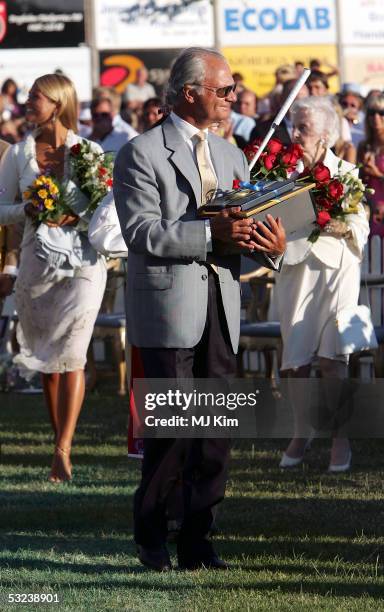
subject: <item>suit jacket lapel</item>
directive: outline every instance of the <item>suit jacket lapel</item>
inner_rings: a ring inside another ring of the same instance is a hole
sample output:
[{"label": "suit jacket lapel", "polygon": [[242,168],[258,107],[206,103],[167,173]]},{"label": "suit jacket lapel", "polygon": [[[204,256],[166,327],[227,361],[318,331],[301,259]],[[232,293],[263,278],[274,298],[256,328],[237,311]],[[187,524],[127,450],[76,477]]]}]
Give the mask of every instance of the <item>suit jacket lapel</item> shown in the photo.
[{"label": "suit jacket lapel", "polygon": [[169,158],[171,161],[190,184],[194,193],[196,199],[197,207],[199,207],[201,202],[201,184],[200,175],[193,157],[192,153],[187,144],[178,131],[169,117],[162,125],[164,136],[165,147],[170,150],[171,154]]}]

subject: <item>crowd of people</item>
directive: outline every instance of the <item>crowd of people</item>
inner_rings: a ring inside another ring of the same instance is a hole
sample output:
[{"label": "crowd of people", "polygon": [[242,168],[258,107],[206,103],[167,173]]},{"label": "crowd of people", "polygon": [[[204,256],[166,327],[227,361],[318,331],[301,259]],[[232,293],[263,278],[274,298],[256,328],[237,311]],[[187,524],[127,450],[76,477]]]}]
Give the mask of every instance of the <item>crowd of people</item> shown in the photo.
[{"label": "crowd of people", "polygon": [[[71,447],[85,392],[84,370],[93,329],[103,296],[107,276],[105,259],[87,235],[92,216],[82,186],[74,177],[69,155],[88,142],[90,154],[114,153],[114,191],[99,205],[112,207],[118,216],[114,230],[121,238],[117,252],[129,251],[126,306],[128,341],[137,349],[146,378],[187,378],[196,376],[225,380],[234,375],[240,316],[239,274],[240,262],[239,249],[255,262],[277,271],[275,299],[279,312],[284,349],[281,370],[291,379],[309,377],[314,357],[319,359],[322,377],[341,380],[347,376],[348,350],[341,355],[336,349],[335,313],[358,304],[360,264],[369,233],[384,235],[384,93],[375,89],[364,98],[357,84],[344,84],[337,95],[330,95],[328,81],[338,73],[335,67],[323,72],[317,59],[311,63],[311,74],[275,134],[283,144],[297,143],[302,148],[305,167],[312,168],[320,162],[327,167],[331,176],[358,171],[355,165],[359,161],[361,177],[374,191],[365,207],[360,201],[354,214],[347,214],[342,221],[332,219],[323,227],[317,242],[308,241],[308,231],[286,237],[281,221],[268,215],[268,225],[241,216],[236,208],[204,221],[197,218],[197,210],[215,189],[231,190],[233,180],[249,180],[249,168],[241,149],[267,133],[277,112],[287,98],[303,68],[302,62],[277,68],[272,92],[261,98],[247,86],[241,74],[232,74],[224,57],[216,51],[196,48],[183,51],[172,66],[165,98],[157,96],[143,67],[122,96],[110,87],[96,87],[88,104],[79,105],[73,83],[63,74],[44,75],[35,80],[25,104],[18,103],[16,82],[9,78],[2,86],[0,100],[0,132],[3,153],[0,169],[0,198],[1,250],[0,299],[15,290],[18,325],[16,362],[23,373],[40,372],[55,440],[50,479],[55,485],[72,479]],[[226,567],[206,538],[213,522],[213,509],[224,496],[229,450],[229,440],[173,440],[145,439],[142,480],[135,498],[135,535],[141,562],[152,569],[169,570],[170,561],[166,546],[166,497],[182,478],[183,515],[178,543],[179,567]],[[36,178],[52,175],[68,185],[71,207],[54,220],[38,224],[42,218],[30,191]],[[295,433],[280,462],[282,469],[300,464],[309,441],[302,434],[303,399],[292,384]],[[350,442],[335,429],[329,471],[342,472],[351,468]]]}]

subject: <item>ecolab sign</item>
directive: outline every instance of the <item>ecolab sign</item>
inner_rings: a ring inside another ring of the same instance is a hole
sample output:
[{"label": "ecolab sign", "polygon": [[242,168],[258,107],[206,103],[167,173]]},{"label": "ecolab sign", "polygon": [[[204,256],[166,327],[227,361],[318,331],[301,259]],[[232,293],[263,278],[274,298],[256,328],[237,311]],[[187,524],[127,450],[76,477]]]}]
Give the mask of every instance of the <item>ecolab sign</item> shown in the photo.
[{"label": "ecolab sign", "polygon": [[305,0],[274,1],[264,2],[256,0],[221,0],[221,45],[226,46],[258,45],[315,44],[331,44],[336,42],[335,9],[334,0]]}]

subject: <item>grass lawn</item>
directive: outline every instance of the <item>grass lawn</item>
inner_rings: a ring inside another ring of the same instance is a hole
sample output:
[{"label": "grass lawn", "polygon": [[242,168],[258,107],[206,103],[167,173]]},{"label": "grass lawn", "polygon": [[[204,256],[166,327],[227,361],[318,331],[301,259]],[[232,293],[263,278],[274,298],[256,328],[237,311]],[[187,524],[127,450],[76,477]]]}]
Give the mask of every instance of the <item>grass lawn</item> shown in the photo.
[{"label": "grass lawn", "polygon": [[219,511],[218,520],[220,532],[216,537],[216,549],[234,568],[229,572],[200,571],[159,574],[145,570],[136,559],[132,535],[132,496],[139,477],[139,461],[125,457],[126,401],[103,392],[87,396],[73,451],[74,483],[55,486],[48,482],[52,437],[41,396],[0,395],[1,432],[0,497],[0,612],[20,609],[20,605],[7,603],[8,593],[55,593],[59,599],[59,604],[24,604],[27,610],[94,611],[114,610],[143,611],[290,610],[384,610],[384,525],[383,484],[384,468],[383,445],[381,441],[354,442],[354,468],[350,474],[331,476],[326,474],[329,445],[327,441],[317,441],[304,466],[288,473],[279,471],[278,461],[285,442],[279,441],[238,442],[233,452],[227,496]]}]

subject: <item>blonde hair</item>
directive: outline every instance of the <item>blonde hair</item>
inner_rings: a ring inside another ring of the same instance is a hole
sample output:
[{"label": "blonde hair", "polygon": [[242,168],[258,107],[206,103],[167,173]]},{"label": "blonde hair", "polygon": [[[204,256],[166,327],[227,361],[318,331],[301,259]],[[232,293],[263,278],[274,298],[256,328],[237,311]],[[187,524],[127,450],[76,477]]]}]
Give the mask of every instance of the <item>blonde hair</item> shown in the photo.
[{"label": "blonde hair", "polygon": [[76,91],[72,82],[69,78],[63,75],[55,74],[46,74],[36,79],[33,86],[35,87],[44,95],[59,106],[57,113],[57,117],[66,129],[73,130],[76,134],[77,130],[78,104]]}]

